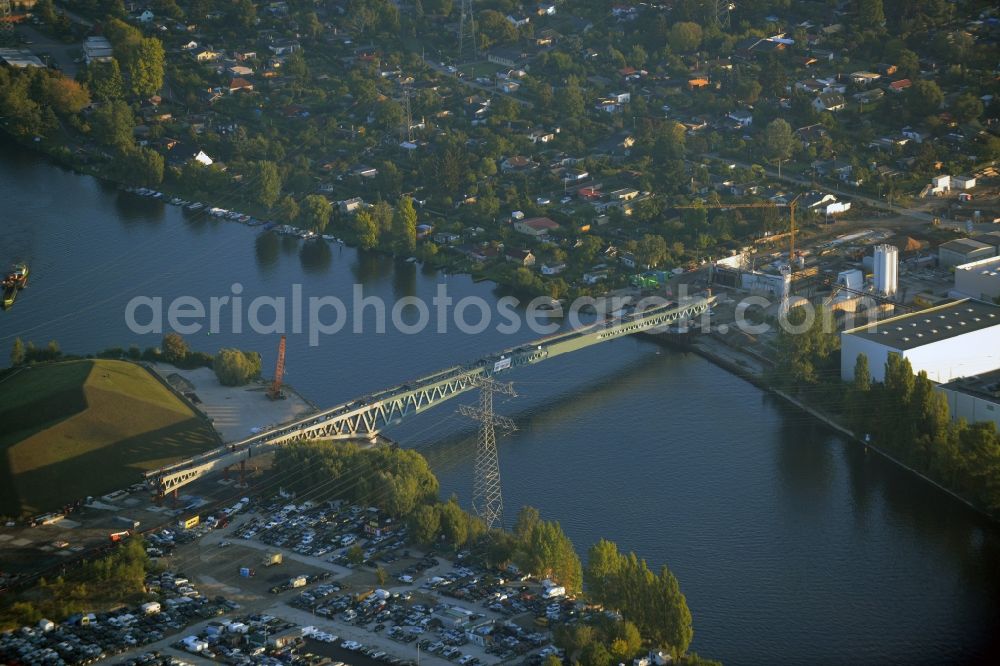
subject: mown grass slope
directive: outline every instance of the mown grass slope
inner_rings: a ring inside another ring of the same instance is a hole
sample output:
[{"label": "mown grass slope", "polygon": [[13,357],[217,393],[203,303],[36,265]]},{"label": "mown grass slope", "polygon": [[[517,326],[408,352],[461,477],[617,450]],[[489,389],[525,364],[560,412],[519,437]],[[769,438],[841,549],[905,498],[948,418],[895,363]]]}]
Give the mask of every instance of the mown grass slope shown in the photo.
[{"label": "mown grass slope", "polygon": [[192,455],[218,443],[212,428],[145,369],[133,363],[109,360],[77,360],[25,368],[0,381],[0,515],[26,515],[51,510],[87,495],[99,495],[140,480],[140,472]]}]

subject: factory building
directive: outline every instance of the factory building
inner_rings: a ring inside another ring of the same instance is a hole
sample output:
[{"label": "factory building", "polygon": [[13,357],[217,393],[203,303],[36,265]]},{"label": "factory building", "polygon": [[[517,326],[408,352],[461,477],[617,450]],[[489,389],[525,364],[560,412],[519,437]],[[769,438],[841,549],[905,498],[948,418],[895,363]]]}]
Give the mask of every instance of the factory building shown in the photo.
[{"label": "factory building", "polygon": [[986,301],[994,301],[1000,297],[1000,257],[990,257],[969,263],[956,266],[954,280],[954,291],[963,296]]},{"label": "factory building", "polygon": [[872,380],[880,382],[884,380],[885,366],[891,353],[898,354],[909,360],[914,372],[926,371],[932,381],[941,383],[1000,369],[1000,307],[979,301],[964,299],[916,312],[890,318],[864,326],[844,331],[841,335],[841,375],[844,382],[853,380],[855,363],[858,355],[864,353],[868,359]]},{"label": "factory building", "polygon": [[952,419],[956,421],[963,419],[969,423],[992,421],[1000,431],[1000,370],[971,377],[963,378],[935,387],[946,396]]},{"label": "factory building", "polygon": [[967,238],[950,241],[939,246],[938,251],[938,258],[939,266],[943,268],[952,267],[985,258],[992,257],[996,254],[996,249],[991,245]]},{"label": "factory building", "polygon": [[874,247],[874,287],[876,295],[884,297],[892,297],[898,292],[898,248],[891,245],[885,244]]}]

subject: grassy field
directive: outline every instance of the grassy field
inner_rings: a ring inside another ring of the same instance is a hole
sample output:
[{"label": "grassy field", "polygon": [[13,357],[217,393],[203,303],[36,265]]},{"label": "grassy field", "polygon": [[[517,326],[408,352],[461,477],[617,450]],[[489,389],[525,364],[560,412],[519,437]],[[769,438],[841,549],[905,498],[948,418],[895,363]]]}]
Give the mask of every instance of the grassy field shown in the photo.
[{"label": "grassy field", "polygon": [[125,361],[97,360],[78,360],[26,368],[0,381],[0,515],[28,515],[55,509],[90,494],[96,496],[139,481],[141,472],[183,458],[217,444],[215,433],[208,424],[143,368]]}]

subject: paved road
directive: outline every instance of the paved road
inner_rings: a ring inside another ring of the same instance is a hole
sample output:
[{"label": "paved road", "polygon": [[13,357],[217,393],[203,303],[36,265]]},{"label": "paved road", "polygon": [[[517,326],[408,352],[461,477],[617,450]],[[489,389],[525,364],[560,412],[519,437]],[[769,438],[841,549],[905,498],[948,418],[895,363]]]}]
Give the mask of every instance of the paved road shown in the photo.
[{"label": "paved road", "polygon": [[[864,195],[856,190],[843,190],[825,183],[820,183],[824,189],[853,200],[862,202],[871,207],[925,222],[933,222],[935,216],[918,209],[893,206],[883,200]],[[779,177],[775,170],[767,167],[763,167],[766,175],[771,178],[806,187],[814,186],[814,181],[783,174]],[[706,152],[705,157],[723,160],[740,167],[748,169],[753,165]]]},{"label": "paved road", "polygon": [[79,65],[73,61],[81,56],[82,45],[78,43],[68,44],[44,34],[31,25],[21,24],[16,29],[18,33],[26,42],[26,48],[36,55],[47,54],[51,56],[53,62],[57,64],[63,73],[70,77],[75,77]]},{"label": "paved road", "polygon": [[533,103],[510,94],[503,92],[494,86],[489,86],[478,83],[472,77],[458,77],[457,73],[453,73],[436,61],[424,55],[423,59],[426,65],[440,74],[452,78],[466,86],[490,93],[503,95],[513,101],[526,108],[533,108]]}]

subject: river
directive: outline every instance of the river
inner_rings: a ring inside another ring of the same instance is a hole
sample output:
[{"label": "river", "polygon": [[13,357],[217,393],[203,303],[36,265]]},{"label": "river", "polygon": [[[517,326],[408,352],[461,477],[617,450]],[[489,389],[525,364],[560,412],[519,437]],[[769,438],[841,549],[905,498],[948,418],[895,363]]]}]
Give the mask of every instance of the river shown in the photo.
[{"label": "river", "polygon": [[[525,503],[560,521],[581,552],[602,536],[676,573],[695,619],[694,651],[728,663],[952,663],[982,660],[996,649],[1000,615],[1000,529],[964,506],[837,436],[811,419],[699,357],[663,349],[645,340],[624,338],[512,373],[519,396],[497,401],[498,411],[515,419],[520,430],[499,440],[507,523]],[[86,353],[112,346],[157,346],[160,336],[133,334],[126,325],[125,308],[132,297],[227,296],[238,281],[245,297],[290,295],[293,284],[301,284],[304,296],[333,294],[349,302],[353,284],[390,302],[407,295],[430,299],[442,283],[454,299],[475,295],[494,303],[500,294],[494,286],[337,246],[281,239],[235,223],[191,218],[176,208],[119,192],[114,187],[61,169],[6,141],[0,143],[0,262],[30,261],[32,282],[12,310],[0,313],[0,347],[5,353],[16,335],[41,345],[54,338],[67,352]],[[311,347],[305,334],[289,335],[286,380],[316,404],[330,405],[536,337],[529,330],[510,337],[491,328],[481,334],[376,332],[367,324],[363,334],[342,331]],[[392,429],[386,434],[425,453],[448,495],[454,492],[468,505],[476,427],[448,404]],[[193,348],[208,351],[231,345],[261,351],[269,373],[275,361],[277,335],[222,332],[186,335]]]}]

